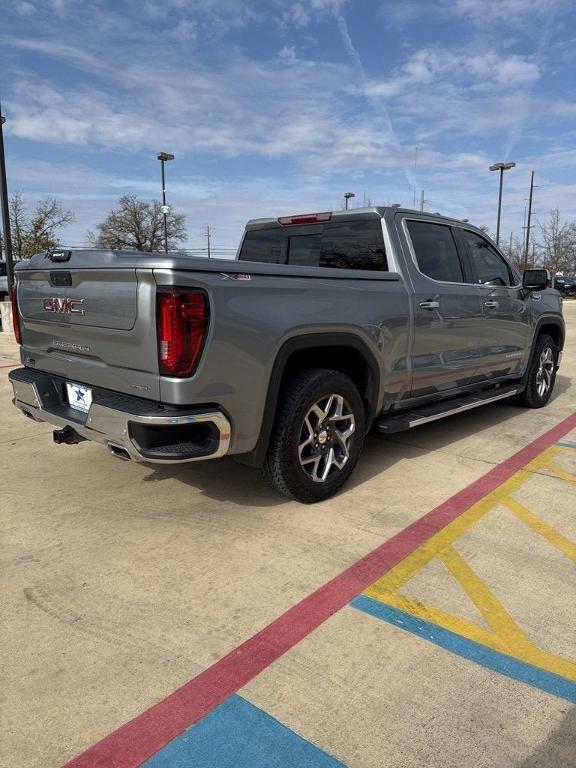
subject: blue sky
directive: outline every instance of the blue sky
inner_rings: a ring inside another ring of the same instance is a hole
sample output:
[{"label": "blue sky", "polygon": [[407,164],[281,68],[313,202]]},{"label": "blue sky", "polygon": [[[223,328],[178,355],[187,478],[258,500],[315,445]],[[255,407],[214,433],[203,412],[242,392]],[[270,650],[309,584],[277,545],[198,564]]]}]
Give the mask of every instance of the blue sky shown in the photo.
[{"label": "blue sky", "polygon": [[235,247],[247,218],[341,208],[343,191],[355,191],[355,202],[414,204],[424,188],[428,208],[495,228],[498,175],[487,170],[492,162],[513,160],[518,166],[506,174],[502,233],[520,235],[531,170],[536,170],[535,212],[538,219],[557,205],[565,217],[576,217],[576,7],[572,0],[439,0],[394,2],[379,0],[139,0],[0,0],[0,95],[8,122],[5,128],[10,187],[31,199],[53,194],[76,213],[76,221],[63,236],[70,245],[79,245],[123,193],[155,198],[159,193],[157,150],[172,151],[177,158],[167,166],[169,202],[187,215],[190,247],[204,246],[203,229],[210,223],[215,248]]}]

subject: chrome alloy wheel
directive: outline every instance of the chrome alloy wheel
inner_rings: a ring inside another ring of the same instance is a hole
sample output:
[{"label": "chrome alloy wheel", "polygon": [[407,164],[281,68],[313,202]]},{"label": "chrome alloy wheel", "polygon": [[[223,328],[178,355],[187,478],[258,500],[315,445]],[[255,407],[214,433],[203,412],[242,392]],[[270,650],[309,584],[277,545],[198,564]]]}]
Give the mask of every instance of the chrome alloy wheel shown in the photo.
[{"label": "chrome alloy wheel", "polygon": [[541,398],[545,396],[550,389],[554,370],[554,359],[552,349],[549,347],[545,347],[541,353],[539,361],[539,367],[536,376],[536,385],[538,396]]},{"label": "chrome alloy wheel", "polygon": [[312,405],[304,419],[298,447],[298,454],[301,467],[307,476],[316,483],[323,483],[336,471],[342,470],[349,458],[352,439],[355,429],[355,418],[348,404],[341,395],[333,394],[324,397]]}]

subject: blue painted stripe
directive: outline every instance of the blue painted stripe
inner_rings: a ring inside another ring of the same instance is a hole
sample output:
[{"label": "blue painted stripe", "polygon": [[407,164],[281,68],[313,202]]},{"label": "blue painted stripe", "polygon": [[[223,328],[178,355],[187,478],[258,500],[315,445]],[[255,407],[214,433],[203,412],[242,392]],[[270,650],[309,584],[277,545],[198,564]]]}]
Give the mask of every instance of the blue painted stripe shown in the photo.
[{"label": "blue painted stripe", "polygon": [[361,595],[353,600],[349,605],[434,643],[450,651],[509,677],[531,685],[563,699],[576,703],[576,683],[563,677],[538,668],[461,636],[430,622],[421,619],[368,597]]},{"label": "blue painted stripe", "polygon": [[560,440],[562,441],[557,441],[556,445],[558,445],[564,447],[575,448],[576,450],[576,442],[564,440]]},{"label": "blue painted stripe", "polygon": [[235,694],[167,745],[152,757],[142,764],[142,768],[345,768],[344,764],[321,750],[242,697]]}]

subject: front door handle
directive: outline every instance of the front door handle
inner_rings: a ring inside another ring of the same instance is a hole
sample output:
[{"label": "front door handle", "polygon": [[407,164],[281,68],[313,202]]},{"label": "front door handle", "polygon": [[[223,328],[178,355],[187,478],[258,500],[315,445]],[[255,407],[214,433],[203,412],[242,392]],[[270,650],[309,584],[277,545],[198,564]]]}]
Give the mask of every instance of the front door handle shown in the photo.
[{"label": "front door handle", "polygon": [[439,307],[439,302],[434,300],[426,300],[428,301],[423,301],[419,303],[420,308],[425,309],[438,309]]},{"label": "front door handle", "polygon": [[488,308],[495,309],[499,307],[499,301],[489,300],[484,302],[484,306]]}]

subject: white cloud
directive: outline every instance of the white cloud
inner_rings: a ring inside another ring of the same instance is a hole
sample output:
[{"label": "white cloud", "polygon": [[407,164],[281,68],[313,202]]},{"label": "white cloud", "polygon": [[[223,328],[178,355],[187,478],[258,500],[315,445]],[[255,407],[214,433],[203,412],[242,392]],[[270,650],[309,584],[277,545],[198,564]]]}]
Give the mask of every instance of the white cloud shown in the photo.
[{"label": "white cloud", "polygon": [[302,27],[306,26],[310,23],[311,17],[311,11],[302,3],[294,3],[285,10],[284,19],[287,23]]},{"label": "white cloud", "polygon": [[475,21],[484,24],[504,21],[509,23],[513,21],[534,19],[532,18],[553,12],[568,4],[566,0],[456,0],[450,5],[456,12],[468,17]]},{"label": "white cloud", "polygon": [[15,3],[16,12],[21,16],[30,16],[36,13],[36,8],[33,3],[26,0],[20,0]]},{"label": "white cloud", "polygon": [[198,27],[196,21],[186,20],[184,19],[179,21],[170,33],[171,37],[181,42],[192,43],[196,41],[198,36]]},{"label": "white cloud", "polygon": [[365,95],[374,96],[393,97],[406,91],[435,83],[448,82],[454,84],[465,84],[471,87],[487,89],[503,86],[520,86],[532,83],[539,78],[540,72],[537,64],[517,54],[505,56],[494,50],[489,50],[479,54],[471,54],[467,51],[451,51],[437,47],[431,48],[426,47],[412,54],[405,63],[388,78],[380,80],[368,80],[364,88]]},{"label": "white cloud", "polygon": [[540,73],[538,65],[534,62],[530,62],[517,55],[514,55],[500,60],[495,66],[496,81],[501,84],[522,84],[534,82],[540,77]]}]

